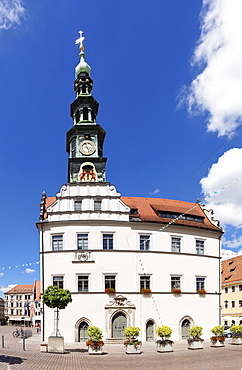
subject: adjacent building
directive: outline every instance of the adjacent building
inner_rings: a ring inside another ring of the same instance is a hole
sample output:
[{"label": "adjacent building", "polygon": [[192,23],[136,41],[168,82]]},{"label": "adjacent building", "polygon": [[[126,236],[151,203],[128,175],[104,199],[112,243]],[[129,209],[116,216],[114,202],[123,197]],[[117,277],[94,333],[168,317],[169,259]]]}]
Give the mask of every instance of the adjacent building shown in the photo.
[{"label": "adjacent building", "polygon": [[[50,284],[71,291],[73,301],[60,314],[60,331],[67,342],[85,341],[87,337],[87,330],[90,325],[98,326],[103,332],[105,341],[114,341],[123,338],[123,331],[126,326],[139,326],[142,330],[142,341],[150,341],[156,339],[155,329],[162,324],[173,327],[173,340],[186,339],[188,335],[188,329],[194,325],[203,325],[205,337],[209,337],[211,328],[220,323],[220,240],[222,232],[218,222],[213,219],[211,211],[207,211],[199,202],[193,203],[159,198],[123,197],[117,191],[115,186],[106,181],[106,159],[103,154],[105,131],[96,121],[98,110],[98,103],[92,95],[93,82],[90,76],[90,67],[86,62],[82,44],[81,46],[80,62],[76,68],[76,79],[74,83],[75,99],[71,106],[71,115],[74,126],[67,132],[66,147],[69,156],[68,163],[68,182],[63,185],[55,197],[47,197],[44,192],[42,196],[40,218],[37,224],[40,236],[41,270],[41,287],[43,292]],[[44,306],[42,339],[46,340],[53,330],[54,310]]]},{"label": "adjacent building", "polygon": [[3,298],[0,297],[0,325],[5,323],[5,317],[4,306],[4,302]]},{"label": "adjacent building", "polygon": [[17,285],[4,294],[5,300],[5,315],[7,320],[9,324],[15,325],[36,326],[40,326],[42,318],[42,313],[40,297],[40,281],[35,281],[35,284],[25,285]]},{"label": "adjacent building", "polygon": [[242,325],[242,256],[236,256],[238,257],[231,258],[222,262],[222,266],[221,270],[222,278],[222,321],[223,325]]}]

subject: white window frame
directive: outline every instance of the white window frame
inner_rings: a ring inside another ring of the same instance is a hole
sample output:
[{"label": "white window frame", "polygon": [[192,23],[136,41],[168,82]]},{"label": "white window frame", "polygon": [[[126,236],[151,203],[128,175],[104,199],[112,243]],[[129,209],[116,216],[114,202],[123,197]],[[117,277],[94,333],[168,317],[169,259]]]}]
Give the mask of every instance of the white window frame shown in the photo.
[{"label": "white window frame", "polygon": [[[139,235],[139,250],[142,251],[147,251],[147,252],[151,250],[152,248],[151,249],[152,243],[152,234],[148,233],[143,233],[141,232],[137,235]],[[140,249],[141,243],[141,237],[148,237],[149,239],[148,238],[149,242],[149,249]]]},{"label": "white window frame", "polygon": [[[171,252],[174,253],[182,253],[182,236],[178,235],[170,235],[171,239],[171,245],[170,243],[171,247]],[[179,239],[180,241],[180,250],[178,251],[173,251],[172,246],[172,240],[174,239]]]},{"label": "white window frame", "polygon": [[[89,249],[89,243],[90,241],[89,236],[89,232],[77,232],[76,235],[76,245],[77,251],[85,251]],[[78,246],[78,235],[87,235],[87,248],[85,248],[79,249]]]},{"label": "white window frame", "polygon": [[181,289],[182,291],[182,276],[184,275],[178,274],[170,274],[170,285],[171,289],[175,289],[173,288],[172,287],[172,279],[173,277],[178,278],[180,278],[180,284],[179,288],[175,288],[177,289]]},{"label": "white window frame", "polygon": [[[52,233],[54,234],[50,234],[50,241],[51,251],[56,252],[65,250],[64,249],[64,233]],[[60,249],[54,250],[53,247],[53,237],[57,237],[58,236],[62,236],[62,249]]]},{"label": "white window frame", "polygon": [[[199,279],[204,279],[204,288],[201,288],[207,290],[207,276],[196,275],[195,277],[196,279],[196,292],[197,290],[197,279],[198,279],[201,278]],[[201,289],[200,287],[199,289]]]},{"label": "white window frame", "polygon": [[51,275],[51,280],[52,284],[50,284],[54,286],[54,283],[53,285],[54,281],[54,277],[62,277],[63,279],[63,289],[65,289],[65,275],[60,273],[61,274],[55,274]]},{"label": "white window frame", "polygon": [[[76,276],[76,292],[77,292],[80,293],[86,293],[90,292],[91,288],[91,281],[90,277],[91,273],[77,273]],[[88,291],[81,291],[79,292],[78,289],[78,280],[79,276],[88,276]]]},{"label": "white window frame", "polygon": [[115,289],[117,292],[118,288],[118,273],[116,272],[103,272],[103,285],[102,285],[104,288],[105,291],[105,276],[113,276],[111,275],[115,276]]},{"label": "white window frame", "polygon": [[[197,255],[205,255],[205,239],[200,238],[196,238],[195,241],[195,251]],[[197,250],[197,242],[203,242],[203,253],[198,253]]]},{"label": "white window frame", "polygon": [[[114,250],[115,248],[115,232],[111,231],[113,232],[105,231],[106,232],[102,231],[101,234],[101,242],[102,250]],[[113,237],[113,248],[111,249],[104,249],[103,246],[103,236],[105,235],[112,235]]]},{"label": "white window frame", "polygon": [[[73,204],[73,208],[75,212],[82,212],[83,208],[83,198],[76,198],[75,200],[74,198]],[[75,207],[77,202],[80,203],[81,203],[81,209],[76,209],[76,207]]]}]

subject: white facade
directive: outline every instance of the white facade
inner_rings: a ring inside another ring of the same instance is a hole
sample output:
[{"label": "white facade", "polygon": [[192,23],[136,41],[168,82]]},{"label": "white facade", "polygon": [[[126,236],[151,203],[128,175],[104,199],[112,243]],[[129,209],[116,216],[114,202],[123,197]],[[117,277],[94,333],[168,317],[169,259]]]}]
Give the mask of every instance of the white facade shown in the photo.
[{"label": "white facade", "polygon": [[[162,325],[168,325],[173,329],[172,340],[185,339],[187,326],[199,325],[203,327],[204,338],[210,338],[210,328],[220,323],[220,239],[222,231],[212,219],[209,220],[198,203],[197,207],[210,227],[202,227],[200,222],[176,222],[162,229],[168,223],[146,221],[139,218],[130,218],[130,208],[121,199],[114,186],[104,183],[69,183],[63,186],[50,206],[45,196],[42,202],[41,221],[37,224],[40,234],[40,247],[42,267],[42,291],[50,285],[56,285],[70,290],[72,294],[72,302],[60,314],[60,331],[66,342],[77,342],[85,339],[85,326],[92,325],[99,327],[103,332],[105,340],[121,337],[122,326],[137,326],[141,328],[141,341],[156,340],[155,327]],[[44,306],[43,341],[53,332],[54,316],[53,310]],[[117,292],[111,296],[104,291],[111,276]],[[175,277],[181,290],[181,295],[172,294],[171,289]],[[141,288],[148,286],[153,292],[146,296],[140,293]],[[179,248],[172,252],[172,242],[179,240]],[[199,295],[196,290],[202,286],[206,291],[206,295]],[[198,240],[203,249],[198,251]],[[114,249],[103,249],[110,246]],[[106,240],[112,236],[112,241]],[[114,325],[119,325],[116,330]]]}]

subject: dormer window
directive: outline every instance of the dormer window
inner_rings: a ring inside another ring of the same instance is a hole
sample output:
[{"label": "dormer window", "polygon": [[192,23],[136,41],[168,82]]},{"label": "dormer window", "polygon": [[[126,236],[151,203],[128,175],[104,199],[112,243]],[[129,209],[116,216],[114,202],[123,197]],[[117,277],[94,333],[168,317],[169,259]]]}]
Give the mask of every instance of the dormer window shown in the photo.
[{"label": "dormer window", "polygon": [[158,213],[159,217],[164,218],[176,219],[189,221],[203,223],[204,221],[204,217],[187,214],[176,213],[172,212],[164,211],[158,211]]},{"label": "dormer window", "polygon": [[138,213],[138,209],[132,208],[134,209],[130,209],[130,215],[137,215]]}]

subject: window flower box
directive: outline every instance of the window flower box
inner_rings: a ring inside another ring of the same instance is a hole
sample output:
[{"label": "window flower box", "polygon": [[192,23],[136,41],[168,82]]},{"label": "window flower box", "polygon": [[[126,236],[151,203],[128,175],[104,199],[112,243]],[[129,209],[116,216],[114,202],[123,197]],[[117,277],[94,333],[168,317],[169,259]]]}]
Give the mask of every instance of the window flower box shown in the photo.
[{"label": "window flower box", "polygon": [[115,294],[116,293],[116,289],[112,288],[105,288],[105,292],[109,294]]},{"label": "window flower box", "polygon": [[199,295],[205,295],[207,293],[205,289],[198,289],[197,292]]},{"label": "window flower box", "polygon": [[146,295],[146,296],[151,294],[152,293],[151,289],[145,288],[147,289],[141,289],[140,292],[141,294]]},{"label": "window flower box", "polygon": [[177,288],[173,288],[171,291],[172,293],[176,295],[180,295],[181,293],[181,289]]}]

